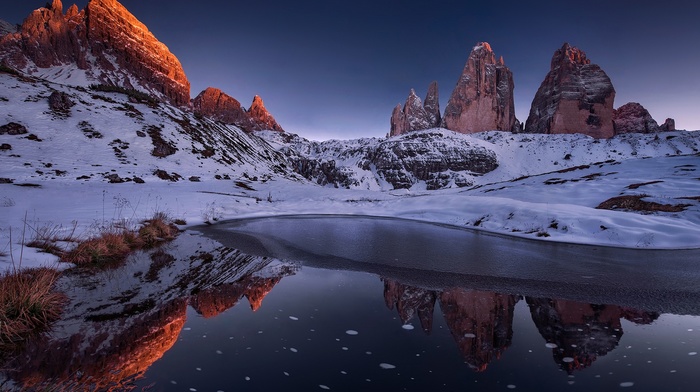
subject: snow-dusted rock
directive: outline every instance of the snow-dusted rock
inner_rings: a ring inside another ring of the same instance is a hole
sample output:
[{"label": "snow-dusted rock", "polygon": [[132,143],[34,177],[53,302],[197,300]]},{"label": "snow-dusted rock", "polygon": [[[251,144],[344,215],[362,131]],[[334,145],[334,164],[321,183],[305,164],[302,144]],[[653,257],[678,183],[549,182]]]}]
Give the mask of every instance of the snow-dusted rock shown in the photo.
[{"label": "snow-dusted rock", "polygon": [[492,130],[512,131],[516,122],[515,117],[513,94],[514,85],[512,72],[505,65],[502,57],[497,60],[495,55],[489,44],[485,42],[480,42],[474,47],[446,107],[442,122],[442,127],[461,133],[474,133]]},{"label": "snow-dusted rock", "polygon": [[1,37],[8,34],[15,33],[17,30],[17,26],[6,21],[2,20],[0,20],[0,37]]},{"label": "snow-dusted rock", "polygon": [[391,119],[390,136],[397,136],[408,132],[429,129],[437,127],[440,123],[439,102],[438,90],[436,82],[431,82],[429,89],[424,103],[418,96],[412,88],[402,109],[400,104],[395,107],[392,113]]},{"label": "snow-dusted rock", "polygon": [[630,133],[651,133],[658,132],[660,129],[657,122],[652,118],[650,114],[641,104],[634,102],[630,102],[614,110],[613,118],[615,134]]},{"label": "snow-dusted rock", "polygon": [[615,90],[609,78],[599,66],[591,63],[583,51],[566,43],[555,52],[551,62],[551,68],[535,95],[525,127],[525,132],[530,133],[560,134],[581,133],[597,138],[609,138],[614,135],[613,122],[613,109]]},{"label": "snow-dusted rock", "polygon": [[379,189],[403,189],[422,184],[428,189],[439,189],[449,187],[460,187],[472,185],[473,179],[491,171],[498,167],[498,161],[495,153],[488,148],[488,143],[446,130],[433,129],[413,132],[386,139],[364,139],[345,141],[310,142],[297,136],[277,135],[270,133],[257,133],[278,148],[286,156],[294,170],[306,178],[321,185],[331,185],[337,187]]},{"label": "snow-dusted rock", "polygon": [[116,0],[91,0],[85,9],[79,12],[77,6],[72,5],[64,15],[61,0],[54,0],[51,4],[33,11],[24,22],[18,32],[0,37],[0,62],[29,74],[54,81],[84,86],[94,83],[105,84],[140,90],[164,99],[178,106],[187,106],[190,101],[190,84],[178,59],[144,25]]}]

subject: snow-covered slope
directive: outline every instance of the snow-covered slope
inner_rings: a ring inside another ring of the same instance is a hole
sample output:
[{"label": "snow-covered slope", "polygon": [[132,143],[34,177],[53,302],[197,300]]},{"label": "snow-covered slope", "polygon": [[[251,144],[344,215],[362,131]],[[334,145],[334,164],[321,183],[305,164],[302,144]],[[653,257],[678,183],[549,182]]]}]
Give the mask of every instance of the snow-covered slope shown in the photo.
[{"label": "snow-covered slope", "polygon": [[346,141],[333,140],[321,142],[308,141],[296,135],[267,132],[257,133],[290,159],[295,171],[318,184],[348,188],[389,190],[398,188],[435,189],[481,185],[580,166],[612,161],[693,154],[700,152],[700,132],[686,132],[682,131],[651,134],[626,134],[603,140],[579,134],[567,135],[524,134],[494,131],[465,135],[442,129],[432,129],[384,139],[362,139]]},{"label": "snow-covered slope", "polygon": [[[267,179],[278,175],[293,178],[284,157],[259,138],[249,135],[235,127],[221,124],[165,104],[139,100],[124,94],[96,91],[0,73],[0,127],[13,122],[25,128],[20,135],[0,135],[3,149],[0,153],[0,177],[15,183],[28,183],[49,179],[69,182],[84,181],[135,181],[140,182],[215,179]],[[61,93],[75,104],[68,111],[52,110],[48,98],[55,92]]]}]

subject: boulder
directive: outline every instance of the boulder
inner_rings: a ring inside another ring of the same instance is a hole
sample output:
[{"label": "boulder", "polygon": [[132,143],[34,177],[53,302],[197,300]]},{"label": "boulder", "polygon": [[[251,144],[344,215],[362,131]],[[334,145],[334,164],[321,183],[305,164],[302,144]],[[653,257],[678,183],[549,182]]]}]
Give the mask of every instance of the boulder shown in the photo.
[{"label": "boulder", "polygon": [[48,102],[50,107],[52,111],[60,113],[68,113],[75,104],[65,92],[55,91],[49,96]]},{"label": "boulder", "polygon": [[656,121],[652,118],[650,114],[641,104],[634,102],[630,102],[613,111],[613,119],[615,134],[632,133],[654,133],[659,131],[660,129]]},{"label": "boulder", "polygon": [[613,109],[615,90],[609,78],[599,66],[591,63],[584,52],[566,43],[555,52],[551,62],[551,68],[535,95],[525,127],[525,133],[564,134],[581,133],[597,138],[609,138],[614,135],[613,118]]},{"label": "boulder", "polygon": [[512,72],[505,65],[502,57],[497,60],[495,55],[489,44],[485,42],[481,42],[474,47],[445,109],[441,126],[459,133],[473,133],[492,130],[512,131],[516,122],[513,95],[514,82]]}]

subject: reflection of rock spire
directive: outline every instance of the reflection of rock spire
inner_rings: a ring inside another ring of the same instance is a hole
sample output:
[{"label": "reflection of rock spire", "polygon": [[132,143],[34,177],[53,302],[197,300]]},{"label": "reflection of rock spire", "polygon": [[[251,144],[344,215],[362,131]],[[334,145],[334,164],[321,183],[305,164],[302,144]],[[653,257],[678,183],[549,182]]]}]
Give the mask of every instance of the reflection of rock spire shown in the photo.
[{"label": "reflection of rock spire", "polygon": [[384,285],[384,291],[385,303],[390,310],[396,307],[402,322],[406,324],[417,314],[424,331],[428,334],[432,332],[433,315],[436,298],[436,292],[406,285],[390,279],[382,278]]},{"label": "reflection of rock spire", "polygon": [[527,298],[533,320],[542,336],[546,341],[558,345],[553,351],[554,360],[560,367],[570,373],[575,370],[589,367],[598,357],[606,354],[614,349],[618,344],[623,333],[620,321],[622,317],[639,324],[648,324],[660,316],[656,313],[621,308],[614,305],[595,305],[562,300]]},{"label": "reflection of rock spire", "polygon": [[441,293],[439,297],[440,305],[447,324],[462,354],[469,366],[478,371],[484,371],[490,362],[495,358],[499,358],[505,349],[510,346],[513,333],[512,326],[515,302],[517,302],[516,296],[457,288]]},{"label": "reflection of rock spire", "polygon": [[283,277],[265,278],[252,277],[248,283],[244,294],[248,300],[251,308],[253,311],[257,311],[260,307],[264,298],[281,279]]}]

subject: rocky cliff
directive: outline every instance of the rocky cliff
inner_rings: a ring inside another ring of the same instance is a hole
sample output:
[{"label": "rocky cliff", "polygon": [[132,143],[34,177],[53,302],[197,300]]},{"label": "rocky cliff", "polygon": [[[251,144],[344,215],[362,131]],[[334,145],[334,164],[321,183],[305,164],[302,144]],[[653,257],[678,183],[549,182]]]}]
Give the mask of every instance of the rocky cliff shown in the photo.
[{"label": "rocky cliff", "polygon": [[513,96],[514,85],[512,72],[506,67],[502,58],[497,60],[495,54],[488,43],[482,41],[474,47],[446,107],[442,122],[443,127],[461,133],[473,133],[492,130],[512,131],[516,123]]},{"label": "rocky cliff", "polygon": [[667,118],[664,123],[660,126],[660,130],[664,132],[672,131],[676,131],[675,124],[675,120],[671,118]]},{"label": "rocky cliff", "polygon": [[409,286],[395,280],[383,278],[384,286],[384,296],[386,306],[390,309],[396,309],[402,322],[407,325],[417,314],[422,328],[426,334],[430,334],[432,330],[433,320],[433,316],[437,295],[435,291],[417,287]]},{"label": "rocky cliff", "polygon": [[25,20],[18,32],[5,35],[0,40],[0,63],[33,75],[55,81],[67,82],[71,84],[88,83],[106,84],[143,91],[161,98],[177,106],[187,106],[190,100],[190,84],[178,59],[144,25],[116,0],[90,0],[85,9],[81,11],[73,4],[64,15],[62,1],[54,0],[51,4],[33,11]]},{"label": "rocky cliff", "polygon": [[291,134],[257,133],[286,156],[293,170],[317,184],[348,188],[385,189],[406,189],[415,186],[423,186],[430,190],[451,187],[472,186],[474,178],[495,170],[499,165],[496,153],[489,148],[489,143],[463,135],[444,130],[426,130],[412,132],[388,139],[365,139],[341,141],[312,142]]},{"label": "rocky cliff", "polygon": [[17,26],[3,20],[0,20],[0,37],[11,33],[15,33],[17,30]]},{"label": "rocky cliff", "polygon": [[270,113],[266,110],[260,97],[255,96],[251,108],[248,110],[241,106],[240,102],[232,97],[215,88],[209,87],[200,93],[196,98],[192,100],[192,105],[195,112],[199,114],[227,124],[235,125],[243,130],[247,132],[266,130],[270,130],[282,132],[284,131],[277,123]]},{"label": "rocky cliff", "polygon": [[584,52],[566,43],[554,53],[551,63],[551,68],[535,95],[525,127],[525,132],[532,133],[559,134],[582,133],[597,138],[609,138],[614,135],[613,120],[613,109],[615,90],[609,78],[599,66],[591,63]]},{"label": "rocky cliff", "polygon": [[659,132],[660,128],[657,122],[652,117],[648,111],[640,104],[635,102],[630,102],[613,111],[613,121],[615,134],[632,133],[650,133]]},{"label": "rocky cliff", "polygon": [[392,113],[391,120],[390,136],[397,136],[408,132],[422,130],[439,127],[441,123],[437,82],[433,81],[430,85],[424,102],[423,103],[412,88],[402,109],[400,104],[395,107]]}]

